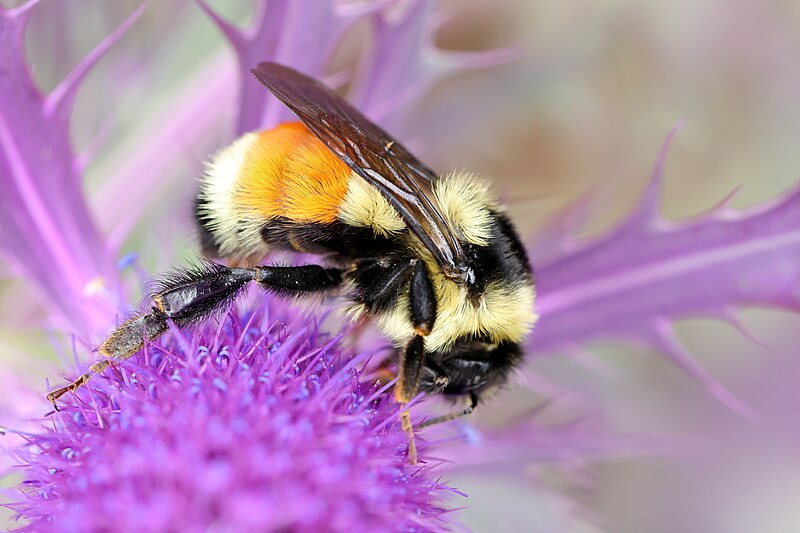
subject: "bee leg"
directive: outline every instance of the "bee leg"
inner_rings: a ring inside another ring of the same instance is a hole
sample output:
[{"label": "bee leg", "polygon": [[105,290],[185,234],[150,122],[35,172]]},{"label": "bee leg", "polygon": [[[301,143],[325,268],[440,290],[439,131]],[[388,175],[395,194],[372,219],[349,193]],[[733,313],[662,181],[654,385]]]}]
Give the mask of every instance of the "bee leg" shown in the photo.
[{"label": "bee leg", "polygon": [[309,293],[320,292],[337,288],[342,282],[342,271],[334,268],[324,268],[318,265],[303,265],[301,266],[258,266],[254,268],[255,274],[254,280],[264,289],[275,294],[286,296],[297,296]]},{"label": "bee leg", "polygon": [[464,410],[437,417],[426,421],[419,425],[418,428],[421,429],[430,426],[450,421],[473,413],[478,404],[479,398],[475,392],[470,392],[468,400],[468,405]]},{"label": "bee leg", "polygon": [[47,394],[47,399],[53,406],[56,411],[60,411],[57,402],[59,398],[68,392],[73,392],[79,388],[91,378],[95,374],[99,374],[106,368],[111,365],[111,361],[100,361],[89,367],[89,371],[83,374],[66,386],[57,389]]},{"label": "bee leg", "polygon": [[152,295],[154,306],[149,313],[137,315],[118,326],[107,338],[98,349],[99,354],[107,358],[92,365],[87,372],[68,385],[50,392],[46,397],[58,410],[56,400],[68,392],[74,392],[84,384],[94,375],[100,373],[113,364],[129,358],[143,348],[145,340],[152,341],[168,330],[168,319],[172,319],[179,326],[198,320],[218,312],[231,302],[245,285],[255,277],[255,269],[230,268],[220,265],[210,263],[197,269],[177,271],[161,280],[156,280],[157,291]]},{"label": "bee leg", "polygon": [[[432,284],[425,265],[423,261],[417,261],[414,265],[410,287],[411,320],[416,333],[408,344],[399,364],[398,382],[395,388],[395,398],[399,403],[406,404],[417,394],[425,362],[424,336],[428,335],[433,327],[436,315],[436,301]],[[409,464],[416,464],[417,458],[415,440],[409,412],[405,410],[401,416],[403,430],[407,433],[409,439],[408,460]]]},{"label": "bee leg", "polygon": [[89,367],[88,371],[67,385],[50,392],[47,396],[48,400],[58,412],[57,400],[68,392],[74,392],[86,383],[93,375],[102,373],[105,369],[117,362],[125,360],[143,348],[144,338],[151,340],[159,336],[168,329],[166,317],[157,309],[150,313],[133,317],[116,328],[98,349],[99,354],[108,358],[97,362]]},{"label": "bee leg", "polygon": [[290,267],[261,266],[254,268],[231,268],[218,264],[210,263],[198,269],[178,271],[163,279],[156,281],[158,289],[152,296],[154,306],[151,312],[133,317],[116,328],[98,349],[99,354],[108,358],[92,365],[88,371],[69,384],[49,393],[46,398],[58,409],[56,400],[68,392],[74,392],[89,380],[93,375],[101,373],[115,362],[125,360],[143,348],[145,339],[152,341],[168,330],[168,319],[172,319],[178,326],[201,320],[223,309],[235,298],[248,282],[255,281],[265,289],[281,294],[293,295],[324,290],[335,287],[340,283],[341,271],[334,269],[324,269],[317,265]]},{"label": "bee leg", "polygon": [[410,298],[412,322],[416,333],[421,336],[427,336],[432,330],[436,316],[436,310],[437,304],[431,280],[424,262],[419,259],[414,265],[411,281],[409,298]]},{"label": "bee leg", "polygon": [[[417,393],[424,363],[424,349],[423,336],[415,335],[409,343],[401,357],[398,370],[398,380],[394,389],[395,400],[404,405],[411,401]],[[402,430],[407,434],[409,442],[408,451],[408,464],[416,464],[417,460],[416,445],[409,411],[405,409],[401,415]]]},{"label": "bee leg", "polygon": [[442,392],[449,384],[450,378],[446,371],[434,360],[431,358],[426,358],[425,364],[425,368],[431,372],[434,376],[430,383],[424,383],[428,392]]}]

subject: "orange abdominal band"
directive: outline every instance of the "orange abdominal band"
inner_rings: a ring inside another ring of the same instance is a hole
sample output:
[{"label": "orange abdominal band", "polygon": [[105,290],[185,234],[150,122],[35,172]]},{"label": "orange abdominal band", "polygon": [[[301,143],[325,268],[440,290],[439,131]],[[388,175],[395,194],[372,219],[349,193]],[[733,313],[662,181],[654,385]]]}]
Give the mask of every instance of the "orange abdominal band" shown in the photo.
[{"label": "orange abdominal band", "polygon": [[282,124],[273,129],[258,133],[257,140],[247,149],[234,192],[234,203],[246,212],[255,212],[267,218],[284,217],[296,222],[317,223],[330,223],[336,220],[340,204],[345,197],[351,172],[350,168],[329,150],[303,125],[295,122]]}]

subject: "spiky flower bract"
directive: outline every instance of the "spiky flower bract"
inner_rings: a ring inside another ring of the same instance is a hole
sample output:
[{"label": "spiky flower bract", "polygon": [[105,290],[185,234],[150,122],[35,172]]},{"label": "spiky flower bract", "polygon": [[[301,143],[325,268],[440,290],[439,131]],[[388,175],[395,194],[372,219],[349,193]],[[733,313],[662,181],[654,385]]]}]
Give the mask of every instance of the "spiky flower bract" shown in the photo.
[{"label": "spiky flower bract", "polygon": [[208,323],[190,332],[173,331],[131,360],[94,379],[58,412],[50,414],[47,431],[27,437],[27,445],[17,452],[24,480],[12,507],[27,524],[21,531],[434,531],[446,529],[444,498],[453,491],[435,481],[431,467],[407,465],[406,438],[397,420],[398,406],[391,400],[390,387],[360,373],[370,354],[342,355],[339,339],[320,332],[314,320],[267,303],[248,313],[231,312],[216,323]]}]

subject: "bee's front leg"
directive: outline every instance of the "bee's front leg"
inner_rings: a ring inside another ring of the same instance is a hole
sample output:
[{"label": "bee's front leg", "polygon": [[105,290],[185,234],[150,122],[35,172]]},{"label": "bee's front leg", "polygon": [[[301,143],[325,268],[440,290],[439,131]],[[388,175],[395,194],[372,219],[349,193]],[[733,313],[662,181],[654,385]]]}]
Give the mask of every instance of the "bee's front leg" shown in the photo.
[{"label": "bee's front leg", "polygon": [[[408,404],[418,392],[423,369],[425,364],[424,336],[428,335],[432,330],[436,316],[436,301],[433,287],[424,262],[419,260],[415,263],[411,279],[409,296],[411,311],[411,319],[415,334],[409,342],[399,362],[398,381],[394,388],[395,400],[402,404]],[[409,439],[408,460],[410,464],[416,464],[417,456],[413,430],[409,411],[405,409],[401,417],[403,430],[407,433]]]}]

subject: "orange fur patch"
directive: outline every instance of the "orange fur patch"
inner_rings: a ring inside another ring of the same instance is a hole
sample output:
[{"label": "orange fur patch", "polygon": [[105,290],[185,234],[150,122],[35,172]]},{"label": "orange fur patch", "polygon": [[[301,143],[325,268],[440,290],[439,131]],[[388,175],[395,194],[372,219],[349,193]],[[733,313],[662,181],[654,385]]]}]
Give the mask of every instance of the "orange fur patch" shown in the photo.
[{"label": "orange fur patch", "polygon": [[351,172],[350,168],[329,150],[302,123],[284,123],[271,130],[266,130],[258,134],[258,140],[249,149],[237,180],[234,195],[234,203],[247,212],[255,211],[268,218],[282,216],[294,221],[328,223],[336,221],[338,209],[346,193]]}]

